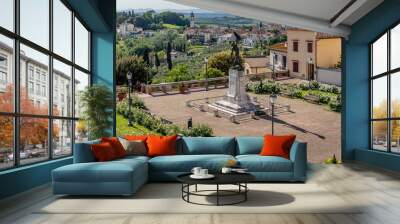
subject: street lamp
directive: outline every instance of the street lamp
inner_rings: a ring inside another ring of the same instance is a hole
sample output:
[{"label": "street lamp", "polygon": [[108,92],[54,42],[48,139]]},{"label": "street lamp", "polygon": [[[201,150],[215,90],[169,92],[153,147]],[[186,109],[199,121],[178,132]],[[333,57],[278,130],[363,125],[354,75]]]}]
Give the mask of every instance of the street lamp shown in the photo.
[{"label": "street lamp", "polygon": [[275,55],[277,54],[273,54],[273,61],[272,65],[273,63],[272,68],[272,78],[275,82],[275,62],[276,64],[275,59]]},{"label": "street lamp", "polygon": [[187,122],[187,128],[190,129],[193,127],[193,122],[192,117],[190,117]]},{"label": "street lamp", "polygon": [[205,66],[205,77],[206,81],[205,86],[207,92],[208,90],[208,58],[206,57],[204,58]]},{"label": "street lamp", "polygon": [[131,127],[133,126],[131,116],[131,110],[132,100],[131,96],[132,86],[132,73],[129,71],[128,70],[126,77],[127,77],[128,87],[128,126]]},{"label": "street lamp", "polygon": [[275,94],[271,94],[269,98],[269,102],[271,107],[271,115],[272,131],[272,135],[274,135],[274,106],[276,102],[277,98],[277,95]]},{"label": "street lamp", "polygon": [[314,79],[314,63],[312,58],[310,57],[308,61],[308,74],[309,72],[308,76],[310,81]]}]

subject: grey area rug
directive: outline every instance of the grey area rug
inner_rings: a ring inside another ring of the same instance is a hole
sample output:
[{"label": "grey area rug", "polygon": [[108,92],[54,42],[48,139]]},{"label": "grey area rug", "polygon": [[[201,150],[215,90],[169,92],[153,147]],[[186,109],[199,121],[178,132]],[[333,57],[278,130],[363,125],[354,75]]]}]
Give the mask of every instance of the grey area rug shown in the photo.
[{"label": "grey area rug", "polygon": [[[176,183],[151,183],[142,187],[142,189],[133,196],[129,197],[74,197],[68,196],[60,197],[56,197],[55,200],[39,208],[35,213],[64,214],[105,214],[166,213],[185,213],[189,214],[194,213],[259,213],[360,213],[360,205],[347,202],[335,194],[316,184],[284,184],[278,183],[267,184],[263,183],[257,184],[249,184],[248,200],[238,205],[226,206],[207,206],[190,204],[182,200],[181,195],[181,185]],[[200,197],[194,196],[190,199],[195,202],[206,203],[211,204],[215,203],[215,197]],[[206,186],[199,186],[199,190],[215,189],[215,186],[208,185]],[[222,202],[227,203],[239,199],[234,197],[226,197]],[[224,189],[230,189],[234,187],[224,186]]]}]

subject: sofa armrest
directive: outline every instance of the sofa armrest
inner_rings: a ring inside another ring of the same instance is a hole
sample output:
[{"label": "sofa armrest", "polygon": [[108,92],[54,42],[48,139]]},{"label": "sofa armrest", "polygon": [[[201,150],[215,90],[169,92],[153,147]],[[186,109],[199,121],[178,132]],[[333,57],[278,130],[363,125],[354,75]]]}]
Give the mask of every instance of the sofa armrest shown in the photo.
[{"label": "sofa armrest", "polygon": [[91,150],[91,145],[94,144],[100,143],[100,141],[98,140],[93,140],[95,141],[91,141],[79,143],[75,143],[74,148],[73,159],[73,163],[80,163],[95,162],[96,160]]},{"label": "sofa armrest", "polygon": [[296,142],[298,141],[294,142],[291,148],[290,155],[290,159],[293,163],[294,169],[294,180],[297,181],[304,181],[306,180],[307,168],[307,143],[301,142]]}]

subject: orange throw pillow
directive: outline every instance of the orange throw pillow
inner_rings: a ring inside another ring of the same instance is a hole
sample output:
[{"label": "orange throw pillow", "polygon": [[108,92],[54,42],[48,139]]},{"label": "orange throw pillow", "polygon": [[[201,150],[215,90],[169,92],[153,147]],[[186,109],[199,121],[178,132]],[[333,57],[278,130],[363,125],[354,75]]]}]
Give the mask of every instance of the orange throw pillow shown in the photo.
[{"label": "orange throw pillow", "polygon": [[148,136],[147,140],[148,152],[148,156],[152,157],[166,155],[176,155],[176,143],[177,137],[176,135],[174,136]]},{"label": "orange throw pillow", "polygon": [[262,156],[276,156],[283,157],[287,159],[290,159],[290,151],[291,147],[294,142],[296,137],[295,135],[283,136],[279,136],[265,135],[264,138],[264,144],[260,154]]},{"label": "orange throw pillow", "polygon": [[112,147],[114,151],[117,158],[121,158],[126,156],[126,151],[123,146],[120,142],[118,138],[116,137],[103,137],[101,140],[101,142],[109,142]]},{"label": "orange throw pillow", "polygon": [[129,141],[137,141],[139,140],[145,142],[148,137],[149,136],[138,136],[130,135],[126,135],[124,136],[123,137],[123,138]]},{"label": "orange throw pillow", "polygon": [[104,143],[94,144],[91,145],[91,149],[97,161],[101,162],[113,160],[117,158],[115,154],[115,152],[111,144],[107,142],[102,142]]}]

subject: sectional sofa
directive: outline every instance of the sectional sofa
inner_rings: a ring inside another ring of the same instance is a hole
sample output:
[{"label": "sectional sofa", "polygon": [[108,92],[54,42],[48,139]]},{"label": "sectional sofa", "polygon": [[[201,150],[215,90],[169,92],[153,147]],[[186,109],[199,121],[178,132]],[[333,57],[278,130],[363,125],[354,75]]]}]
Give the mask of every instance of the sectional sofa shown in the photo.
[{"label": "sectional sofa", "polygon": [[263,145],[264,137],[183,137],[178,139],[176,146],[177,155],[161,156],[150,158],[146,156],[129,156],[121,159],[105,162],[96,162],[91,150],[91,144],[99,143],[99,141],[94,141],[76,144],[73,159],[74,163],[69,165],[57,168],[52,173],[52,184],[54,194],[80,195],[132,195],[142,186],[149,181],[154,182],[175,181],[178,175],[189,172],[194,167],[200,166],[208,169],[212,172],[217,172],[230,160],[236,160],[241,167],[246,169],[256,177],[256,181],[263,182],[302,182],[306,181],[307,157],[307,144],[295,141],[290,152],[290,159],[272,156],[259,156],[260,151]]}]

